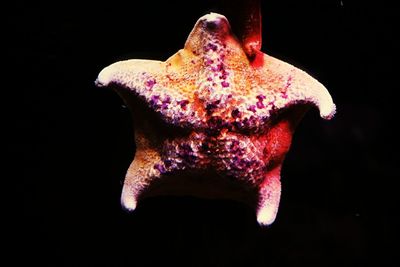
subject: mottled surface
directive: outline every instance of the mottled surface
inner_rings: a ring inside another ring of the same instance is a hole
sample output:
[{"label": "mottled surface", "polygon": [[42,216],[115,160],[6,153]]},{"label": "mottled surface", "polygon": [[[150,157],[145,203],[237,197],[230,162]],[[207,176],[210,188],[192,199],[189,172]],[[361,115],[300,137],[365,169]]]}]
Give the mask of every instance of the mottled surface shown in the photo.
[{"label": "mottled surface", "polygon": [[329,119],[334,115],[335,107],[328,92],[320,83],[304,72],[291,65],[257,51],[251,59],[244,51],[243,46],[232,33],[227,19],[221,15],[212,13],[199,19],[187,40],[184,48],[164,62],[145,60],[129,60],[115,63],[101,71],[96,82],[100,86],[115,86],[133,111],[135,126],[135,139],[137,147],[135,158],[128,171],[122,196],[122,204],[129,209],[135,209],[137,200],[153,181],[169,175],[174,175],[186,170],[211,170],[220,175],[255,188],[260,193],[257,208],[258,221],[263,224],[273,223],[279,205],[280,191],[280,170],[284,157],[290,146],[291,139],[298,116],[287,116],[273,119],[274,115],[281,114],[283,110],[298,104],[312,104],[318,107],[323,118]]}]

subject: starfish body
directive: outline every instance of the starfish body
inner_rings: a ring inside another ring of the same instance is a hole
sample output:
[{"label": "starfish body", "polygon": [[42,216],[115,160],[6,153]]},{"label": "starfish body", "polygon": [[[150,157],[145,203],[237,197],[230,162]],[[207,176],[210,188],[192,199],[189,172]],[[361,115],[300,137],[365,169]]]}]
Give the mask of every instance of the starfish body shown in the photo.
[{"label": "starfish body", "polygon": [[[213,189],[209,187],[205,191],[199,184],[189,185],[196,176],[212,175],[219,179],[238,184],[242,187],[255,192],[258,223],[269,224],[274,221],[279,204],[280,194],[280,170],[284,157],[290,146],[292,134],[296,125],[304,111],[301,104],[312,104],[318,107],[323,118],[329,119],[335,114],[335,107],[329,94],[323,85],[306,73],[289,64],[274,58],[256,50],[246,53],[249,49],[233,35],[227,19],[222,15],[211,13],[200,18],[186,41],[184,48],[164,62],[149,60],[130,60],[114,63],[101,71],[96,82],[100,86],[113,86],[132,110],[135,128],[136,155],[126,175],[121,201],[124,207],[131,210],[135,209],[138,199],[153,187],[155,192],[164,192],[165,185],[156,186],[160,181],[178,178],[183,182],[180,186],[175,185],[174,192],[184,191],[189,187],[195,187],[193,191],[224,197],[224,190],[210,193]],[[286,110],[292,110],[292,115],[281,116]]]}]

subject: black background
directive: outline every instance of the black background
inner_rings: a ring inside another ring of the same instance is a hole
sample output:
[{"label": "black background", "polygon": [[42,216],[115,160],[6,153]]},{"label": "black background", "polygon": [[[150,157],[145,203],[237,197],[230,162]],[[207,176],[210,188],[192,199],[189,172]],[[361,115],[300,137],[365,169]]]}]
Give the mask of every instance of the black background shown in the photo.
[{"label": "black background", "polygon": [[329,90],[337,106],[337,116],[331,121],[322,121],[314,108],[305,116],[296,133],[282,173],[283,193],[277,220],[270,227],[262,228],[257,225],[254,212],[241,204],[228,201],[213,201],[190,198],[159,197],[144,201],[132,215],[123,211],[119,202],[123,178],[133,156],[134,148],[130,115],[117,95],[109,89],[95,88],[94,81],[99,71],[110,63],[127,58],[166,59],[182,47],[197,18],[211,11],[218,11],[216,1],[191,1],[186,4],[168,1],[113,1],[89,5],[83,2],[18,2],[3,10],[7,19],[5,56],[12,60],[6,65],[8,86],[3,82],[7,105],[6,116],[12,120],[13,138],[6,142],[12,150],[8,157],[17,160],[10,177],[17,183],[11,187],[12,196],[4,203],[12,203],[12,227],[7,232],[12,235],[6,246],[11,252],[12,262],[7,265],[30,264],[24,266],[177,266],[285,266],[396,266],[394,253],[399,250],[395,233],[397,216],[396,187],[399,171],[395,125],[397,73],[394,57],[396,46],[395,18],[399,10],[380,2],[355,4],[349,1],[263,1],[263,51],[300,67],[321,81]]}]

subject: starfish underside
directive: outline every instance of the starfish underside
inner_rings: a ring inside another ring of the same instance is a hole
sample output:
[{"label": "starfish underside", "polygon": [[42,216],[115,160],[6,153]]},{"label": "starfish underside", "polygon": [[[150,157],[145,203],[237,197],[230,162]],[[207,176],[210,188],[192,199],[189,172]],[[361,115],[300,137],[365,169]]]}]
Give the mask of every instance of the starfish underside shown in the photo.
[{"label": "starfish underside", "polygon": [[121,199],[123,206],[130,210],[134,210],[139,199],[145,196],[170,193],[175,194],[188,194],[209,197],[227,197],[255,203],[259,224],[270,224],[275,220],[280,198],[280,170],[285,155],[289,148],[294,128],[304,112],[304,107],[311,104],[319,108],[321,117],[329,119],[335,114],[335,108],[332,99],[325,87],[305,72],[289,64],[258,51],[253,51],[251,56],[245,53],[244,45],[233,35],[227,19],[222,15],[211,13],[200,18],[188,38],[184,47],[166,61],[140,60],[134,59],[115,63],[102,70],[96,82],[100,86],[113,86],[132,110],[135,127],[136,154],[126,176]]}]

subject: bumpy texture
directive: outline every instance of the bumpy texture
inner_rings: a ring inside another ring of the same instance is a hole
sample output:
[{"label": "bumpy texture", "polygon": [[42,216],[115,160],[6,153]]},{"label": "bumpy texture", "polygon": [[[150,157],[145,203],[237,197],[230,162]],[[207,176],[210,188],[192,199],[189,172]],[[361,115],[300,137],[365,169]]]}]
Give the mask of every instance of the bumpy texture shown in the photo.
[{"label": "bumpy texture", "polygon": [[[253,55],[246,55],[244,47],[235,37],[226,18],[220,14],[211,13],[200,18],[189,36],[183,49],[164,62],[148,60],[129,60],[115,63],[102,70],[96,82],[100,86],[114,86],[133,111],[135,127],[136,154],[127,174],[122,195],[122,204],[128,209],[134,210],[138,199],[154,181],[170,176],[178,176],[187,171],[214,171],[217,175],[233,181],[240,181],[244,186],[253,187],[258,191],[257,217],[260,224],[269,224],[274,221],[279,204],[280,194],[280,169],[285,155],[289,148],[296,121],[296,116],[274,116],[291,107],[301,104],[312,104],[318,107],[323,118],[329,119],[335,114],[335,106],[328,92],[320,83],[304,72],[286,63],[258,51],[252,51]],[[190,174],[183,179],[191,179]]]}]

